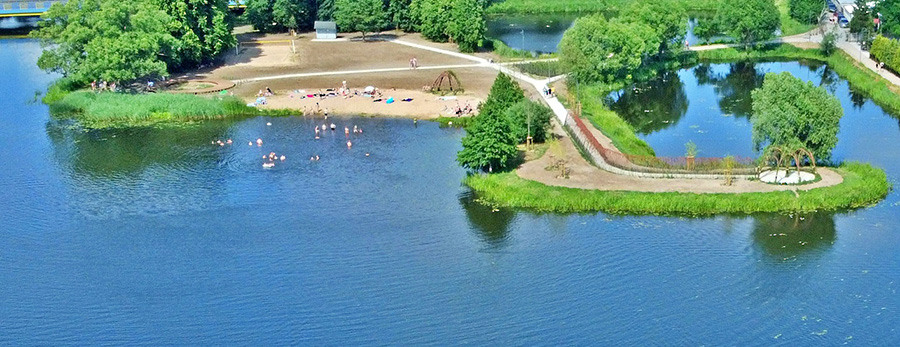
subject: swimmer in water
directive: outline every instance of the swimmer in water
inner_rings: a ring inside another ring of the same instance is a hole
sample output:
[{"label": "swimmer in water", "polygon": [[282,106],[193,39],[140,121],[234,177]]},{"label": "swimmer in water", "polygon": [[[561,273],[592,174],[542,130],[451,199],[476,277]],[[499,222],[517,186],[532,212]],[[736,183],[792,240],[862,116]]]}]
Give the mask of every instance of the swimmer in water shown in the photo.
[{"label": "swimmer in water", "polygon": [[263,168],[270,168],[274,167],[275,164],[272,162],[267,162],[262,164]]},{"label": "swimmer in water", "polygon": [[332,124],[331,122],[330,129],[334,131],[335,129],[336,131],[336,126],[333,122]]},{"label": "swimmer in water", "polygon": [[283,155],[280,156],[280,161],[284,162],[286,159],[287,158]]},{"label": "swimmer in water", "polygon": [[259,146],[262,146],[263,142],[261,138],[259,138],[256,140],[256,144]]},{"label": "swimmer in water", "polygon": [[345,126],[345,135],[349,135],[349,128]]},{"label": "swimmer in water", "polygon": [[253,145],[252,141],[250,142],[248,142],[248,146],[252,146]]},{"label": "swimmer in water", "polygon": [[233,142],[232,139],[229,139],[225,142],[230,145],[234,143]]},{"label": "swimmer in water", "polygon": [[368,157],[371,155],[367,152],[366,154],[365,152],[365,156]]},{"label": "swimmer in water", "polygon": [[347,142],[347,146],[349,150],[352,146],[352,142],[348,140]]},{"label": "swimmer in water", "polygon": [[358,133],[358,127],[355,125],[354,124],[353,133]]}]

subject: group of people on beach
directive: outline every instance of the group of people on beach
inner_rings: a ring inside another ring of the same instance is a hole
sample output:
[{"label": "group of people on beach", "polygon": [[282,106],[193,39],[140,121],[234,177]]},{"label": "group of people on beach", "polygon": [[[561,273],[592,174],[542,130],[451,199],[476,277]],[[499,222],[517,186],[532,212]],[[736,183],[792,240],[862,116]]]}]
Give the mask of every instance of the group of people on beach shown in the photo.
[{"label": "group of people on beach", "polygon": [[256,96],[259,97],[270,97],[275,95],[275,94],[272,90],[272,89],[267,86],[263,89],[259,90],[259,91]]},{"label": "group of people on beach", "polygon": [[470,101],[466,101],[465,106],[463,107],[462,108],[458,102],[453,110],[453,114],[454,114],[458,117],[459,117],[472,114],[474,111],[474,109],[469,102]]}]

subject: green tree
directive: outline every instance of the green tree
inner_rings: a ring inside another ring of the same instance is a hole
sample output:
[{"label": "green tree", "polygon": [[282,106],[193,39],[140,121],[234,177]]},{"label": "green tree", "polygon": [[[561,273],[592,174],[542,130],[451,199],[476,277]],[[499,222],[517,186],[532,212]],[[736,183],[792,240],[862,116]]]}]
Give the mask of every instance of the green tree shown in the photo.
[{"label": "green tree", "polygon": [[721,32],[721,29],[718,24],[714,18],[706,18],[702,19],[699,19],[693,29],[695,35],[699,38],[705,43],[710,43],[713,37]]},{"label": "green tree", "polygon": [[653,1],[634,1],[622,11],[619,17],[624,21],[635,22],[645,24],[654,30],[656,37],[655,41],[659,42],[658,53],[661,54],[673,47],[680,48],[686,34],[686,23],[688,19],[687,13],[679,1],[669,0],[655,0]]},{"label": "green tree", "polygon": [[382,0],[336,0],[334,16],[336,23],[340,30],[345,32],[352,31],[360,31],[365,41],[366,33],[378,32],[386,26],[386,14],[384,10],[384,4]]},{"label": "green tree", "polygon": [[245,14],[247,19],[255,30],[263,32],[270,32],[275,30],[273,10],[274,0],[247,0],[246,3]]},{"label": "green tree", "polygon": [[829,57],[836,49],[837,33],[833,30],[826,33],[823,37],[822,42],[820,48],[823,54]]},{"label": "green tree", "polygon": [[525,100],[524,91],[511,77],[501,72],[495,79],[488,96],[484,103],[479,107],[479,114],[490,113],[494,113],[501,114],[517,103]]},{"label": "green tree", "polygon": [[410,31],[414,30],[413,14],[411,8],[411,0],[389,0],[388,7],[388,15],[393,28],[405,31]]},{"label": "green tree", "polygon": [[177,43],[170,33],[172,21],[168,15],[151,3],[137,0],[73,0],[63,4],[54,4],[42,17],[39,30],[32,32],[32,36],[39,39],[44,49],[37,66],[47,71],[59,73],[79,83],[84,83],[96,79],[125,82],[152,76],[163,76],[167,74],[167,63],[161,59],[161,52],[172,52]]},{"label": "green tree", "polygon": [[316,0],[248,0],[247,4],[246,13],[248,20],[256,30],[264,32],[274,32],[285,31],[289,29],[298,30],[311,28],[316,16],[315,8],[316,4]]},{"label": "green tree", "polygon": [[875,31],[872,12],[864,0],[856,0],[855,5],[857,7],[849,24],[849,30],[851,34],[856,34],[859,42],[861,42],[866,48],[870,45],[875,33]]},{"label": "green tree", "polygon": [[456,0],[452,2],[450,20],[446,28],[446,35],[454,42],[458,44],[460,51],[465,52],[473,52],[482,44],[486,30],[486,26],[484,18],[484,6],[481,0]]},{"label": "green tree", "polygon": [[801,23],[810,24],[816,24],[825,7],[824,1],[820,0],[789,0],[789,13],[791,17]]},{"label": "green tree", "polygon": [[178,41],[173,54],[167,54],[165,58],[170,69],[193,67],[213,60],[226,50],[234,46],[237,42],[232,32],[233,26],[227,0],[182,0],[178,1],[160,0],[155,0],[156,4],[172,18],[170,33]]},{"label": "green tree", "polygon": [[885,33],[893,37],[900,37],[900,0],[881,0],[876,6],[875,13],[881,13],[881,33]]},{"label": "green tree", "polygon": [[773,38],[780,25],[779,11],[772,0],[743,0],[741,1],[723,1],[718,10],[718,21],[723,28],[727,28],[726,32],[740,42],[746,45],[753,44],[758,44]]},{"label": "green tree", "polygon": [[780,74],[768,73],[762,87],[752,92],[752,106],[753,114],[751,118],[754,143],[758,151],[772,145],[792,148],[803,147],[813,152],[817,160],[826,160],[830,158],[831,152],[838,140],[839,123],[843,113],[840,102],[823,88],[814,86],[811,82],[805,82],[785,72]]},{"label": "green tree", "polygon": [[517,103],[506,109],[505,114],[509,119],[514,136],[519,143],[525,143],[529,134],[535,142],[543,142],[546,140],[550,126],[550,122],[553,116],[552,112],[549,108],[539,103],[526,99]]},{"label": "green tree", "polygon": [[460,165],[471,170],[479,170],[491,172],[496,169],[505,169],[517,155],[516,143],[518,143],[511,118],[506,113],[507,109],[518,102],[524,100],[524,91],[508,76],[502,73],[495,80],[488,97],[479,109],[479,113],[472,124],[467,128],[467,134],[462,140],[463,150],[458,153],[457,160]]},{"label": "green tree", "polygon": [[608,20],[601,14],[595,14],[577,19],[572,28],[566,31],[559,45],[560,60],[569,70],[573,79],[584,81],[601,81],[606,82],[630,80],[632,76],[641,66],[645,57],[656,53],[660,43],[657,38],[653,29],[643,23],[631,22],[623,22],[617,19]]},{"label": "green tree", "polygon": [[335,6],[335,0],[318,0],[317,12],[317,16],[318,20],[325,21],[331,21],[335,18],[333,17]]}]

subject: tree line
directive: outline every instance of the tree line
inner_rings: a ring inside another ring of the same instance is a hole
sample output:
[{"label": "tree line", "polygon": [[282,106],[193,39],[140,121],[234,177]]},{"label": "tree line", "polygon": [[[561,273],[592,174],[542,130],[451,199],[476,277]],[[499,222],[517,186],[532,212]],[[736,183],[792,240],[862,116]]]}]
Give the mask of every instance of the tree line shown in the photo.
[{"label": "tree line", "polygon": [[[685,46],[684,42],[688,17],[682,1],[673,0],[631,1],[612,19],[603,14],[595,14],[577,19],[572,28],[565,33],[559,47],[561,61],[571,72],[570,77],[577,81],[610,83],[614,81],[628,82],[648,76],[670,63]],[[745,45],[757,44],[772,39],[780,25],[779,13],[773,0],[743,0],[739,1],[723,1],[712,18],[700,22],[695,29],[696,35],[707,40],[718,33],[726,33]]]},{"label": "tree line", "polygon": [[41,41],[43,52],[37,61],[40,68],[63,75],[69,83],[84,85],[93,80],[124,81],[165,76],[172,70],[192,68],[211,62],[236,43],[233,33],[233,20],[226,0],[70,0],[64,4],[56,3],[47,10],[37,29],[30,34]]},{"label": "tree line", "polygon": [[363,35],[387,29],[397,29],[409,32],[421,32],[427,39],[438,42],[453,42],[458,44],[461,51],[472,52],[483,45],[485,30],[484,11],[489,2],[484,0],[248,0],[247,5],[247,18],[256,30],[270,32],[311,29],[315,20],[335,21],[340,31],[345,32],[360,31]]}]

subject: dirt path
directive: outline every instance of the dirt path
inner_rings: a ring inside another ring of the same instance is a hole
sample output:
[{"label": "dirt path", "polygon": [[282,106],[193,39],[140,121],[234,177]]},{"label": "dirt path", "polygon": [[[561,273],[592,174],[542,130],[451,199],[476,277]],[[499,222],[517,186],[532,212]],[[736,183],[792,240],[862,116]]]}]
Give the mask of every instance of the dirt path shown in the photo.
[{"label": "dirt path", "polygon": [[[819,168],[818,173],[823,177],[820,181],[812,184],[800,186],[783,186],[766,184],[756,181],[738,180],[731,186],[725,186],[723,180],[696,179],[666,179],[638,178],[614,174],[600,169],[587,162],[578,152],[568,136],[562,136],[559,140],[563,155],[555,154],[550,150],[540,159],[528,162],[522,165],[516,172],[520,177],[549,185],[573,188],[615,191],[668,192],[703,193],[735,193],[789,191],[795,190],[802,191],[839,184],[844,181],[842,176],[833,171],[826,168]],[[554,161],[561,157],[568,161],[567,167],[571,170],[569,179],[557,178],[558,171],[545,169]],[[557,125],[556,133],[560,135],[561,130]]]}]

